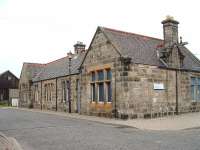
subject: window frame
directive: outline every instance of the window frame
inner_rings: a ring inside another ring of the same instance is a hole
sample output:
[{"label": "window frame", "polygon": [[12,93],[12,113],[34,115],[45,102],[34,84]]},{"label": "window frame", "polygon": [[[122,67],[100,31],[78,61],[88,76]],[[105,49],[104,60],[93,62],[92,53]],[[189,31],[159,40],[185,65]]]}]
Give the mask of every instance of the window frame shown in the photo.
[{"label": "window frame", "polygon": [[190,86],[191,96],[192,102],[200,102],[200,77],[191,77],[191,82]]},{"label": "window frame", "polygon": [[108,103],[112,103],[112,86],[111,82],[106,82],[106,100]]},{"label": "window frame", "polygon": [[[111,68],[105,68],[101,69],[95,70],[90,71],[90,100],[93,104],[93,102],[100,103],[112,103],[112,72]],[[108,86],[108,85],[110,86],[110,91]]]},{"label": "window frame", "polygon": [[100,70],[98,70],[97,73],[97,80],[99,81],[103,81],[104,79],[105,74],[104,76],[104,70],[102,69]]},{"label": "window frame", "polygon": [[69,88],[68,90],[69,86],[68,88],[69,84],[68,86],[68,80],[64,80],[63,82],[62,80],[62,103],[67,103],[69,98],[68,97],[68,92]]},{"label": "window frame", "polygon": [[96,88],[95,83],[90,83],[91,90],[90,88],[91,92],[90,90],[91,94],[91,100],[92,102],[96,102],[96,96],[95,98],[96,92]]},{"label": "window frame", "polygon": [[106,69],[105,68],[106,74],[106,80],[111,80],[112,78],[112,72],[110,68]]},{"label": "window frame", "polygon": [[38,84],[36,84],[35,87],[34,99],[37,103],[39,100],[39,93]]},{"label": "window frame", "polygon": [[[105,98],[104,87],[104,82],[100,82],[97,84],[98,88],[98,99],[97,97],[98,102],[102,103],[105,102]],[[100,94],[101,94],[101,95],[100,96]]]}]

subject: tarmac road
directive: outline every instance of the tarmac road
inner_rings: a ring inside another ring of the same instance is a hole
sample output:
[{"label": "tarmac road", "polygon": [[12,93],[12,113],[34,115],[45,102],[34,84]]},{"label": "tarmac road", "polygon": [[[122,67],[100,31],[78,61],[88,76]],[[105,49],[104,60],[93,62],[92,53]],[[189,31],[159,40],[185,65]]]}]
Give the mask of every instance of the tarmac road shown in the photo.
[{"label": "tarmac road", "polygon": [[196,128],[192,129],[175,131],[162,131],[140,130],[138,129],[120,125],[115,125],[99,123],[80,119],[75,119],[68,117],[51,114],[36,112],[26,111],[18,109],[0,109],[0,131],[4,134],[9,137],[13,137],[20,143],[21,147],[25,150],[148,150],[200,150],[200,129]]}]

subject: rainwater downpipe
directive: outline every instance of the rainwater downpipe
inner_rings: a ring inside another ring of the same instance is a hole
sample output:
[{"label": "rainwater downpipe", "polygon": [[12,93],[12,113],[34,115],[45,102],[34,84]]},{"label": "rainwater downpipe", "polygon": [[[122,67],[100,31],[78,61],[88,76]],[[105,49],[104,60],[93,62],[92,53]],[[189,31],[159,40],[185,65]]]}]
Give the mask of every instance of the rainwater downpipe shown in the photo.
[{"label": "rainwater downpipe", "polygon": [[42,79],[41,82],[41,101],[40,99],[41,103],[40,101],[41,105],[41,111],[42,109]]},{"label": "rainwater downpipe", "polygon": [[179,113],[178,109],[179,111],[178,99],[178,93],[179,95],[178,90],[178,70],[176,69],[175,71],[176,75],[176,106],[175,110],[176,108],[175,112],[176,110],[176,115],[180,114]]},{"label": "rainwater downpipe", "polygon": [[57,110],[57,77],[56,79],[56,112]]},{"label": "rainwater downpipe", "polygon": [[115,99],[115,106],[114,104],[115,110],[115,118],[117,118],[117,110],[116,97],[116,59],[115,61],[114,69],[115,73],[115,78],[114,83],[115,81],[114,85],[115,83],[115,90],[114,88],[115,92],[115,97],[114,95]]}]

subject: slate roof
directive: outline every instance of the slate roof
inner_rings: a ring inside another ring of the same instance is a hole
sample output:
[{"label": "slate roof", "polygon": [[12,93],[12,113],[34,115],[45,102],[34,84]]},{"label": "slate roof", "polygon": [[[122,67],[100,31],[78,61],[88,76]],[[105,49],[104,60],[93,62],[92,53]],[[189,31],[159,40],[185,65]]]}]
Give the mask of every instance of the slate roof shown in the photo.
[{"label": "slate roof", "polygon": [[[69,59],[68,57],[64,57],[62,58],[49,63],[43,65],[37,72],[36,76],[34,76],[32,80],[34,81],[38,81],[43,80],[50,79],[58,77],[60,77],[64,76],[69,75]],[[80,54],[73,57],[71,61],[71,74],[75,74],[79,73],[78,70],[83,59],[84,55],[84,53],[80,53]]]},{"label": "slate roof", "polygon": [[[117,30],[103,27],[98,27],[97,31],[98,30],[101,30],[108,39],[115,47],[120,54],[125,57],[131,57],[133,63],[142,64],[153,65],[163,67],[167,67],[158,59],[157,55],[157,51],[158,47],[163,45],[163,40],[161,39],[151,37],[122,31]],[[69,59],[68,57],[64,57],[62,58],[46,64],[38,64],[30,63],[32,80],[37,81],[55,78],[64,76],[69,75]],[[184,60],[184,64],[182,69],[186,69],[191,70],[200,71],[200,62],[186,47],[182,46],[183,47],[179,47],[182,53],[185,57]],[[86,57],[87,53],[81,53],[81,54],[74,57],[71,62],[71,74],[79,74],[78,70],[80,66],[83,62]]]},{"label": "slate roof", "polygon": [[[132,58],[132,62],[135,63],[153,65],[160,66],[164,67],[164,64],[159,60],[157,56],[157,52],[158,46],[163,45],[163,40],[161,39],[146,36],[127,32],[117,30],[103,27],[99,27],[99,28],[105,35],[108,39],[116,48],[121,54],[123,56],[127,56]],[[195,70],[196,70],[200,71],[200,63],[199,59],[194,56],[186,47],[182,46],[180,47],[179,47],[181,51],[184,55],[185,56],[183,64],[184,64],[182,69]]]},{"label": "slate roof", "polygon": [[196,71],[200,71],[200,62],[198,58],[193,54],[185,47],[184,46],[180,48],[181,50],[181,51],[185,57],[184,60],[183,65],[183,69],[193,70]]},{"label": "slate roof", "polygon": [[[45,64],[33,63],[24,62],[23,67],[24,68],[25,66],[26,71],[25,69],[28,80],[32,80],[38,73],[39,72],[43,69],[44,65]],[[22,79],[22,75],[23,75],[21,71],[20,79],[21,77]]]}]

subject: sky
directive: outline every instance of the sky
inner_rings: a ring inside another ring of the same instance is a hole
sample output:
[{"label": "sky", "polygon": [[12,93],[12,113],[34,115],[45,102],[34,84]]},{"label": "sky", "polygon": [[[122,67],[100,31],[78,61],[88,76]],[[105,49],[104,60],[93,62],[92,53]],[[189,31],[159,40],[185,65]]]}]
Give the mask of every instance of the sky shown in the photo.
[{"label": "sky", "polygon": [[0,0],[0,73],[9,70],[14,73],[19,78],[23,62],[29,62],[46,63],[65,56],[71,50],[73,53],[73,45],[78,41],[82,41],[88,47],[98,26],[102,26],[116,29],[140,34],[159,38],[163,38],[163,33],[161,21],[165,19],[167,15],[173,16],[176,20],[180,22],[179,27],[179,36],[183,36],[183,41],[190,43],[186,46],[200,59],[200,46],[199,42],[200,28],[200,12],[198,0],[127,0]]}]

